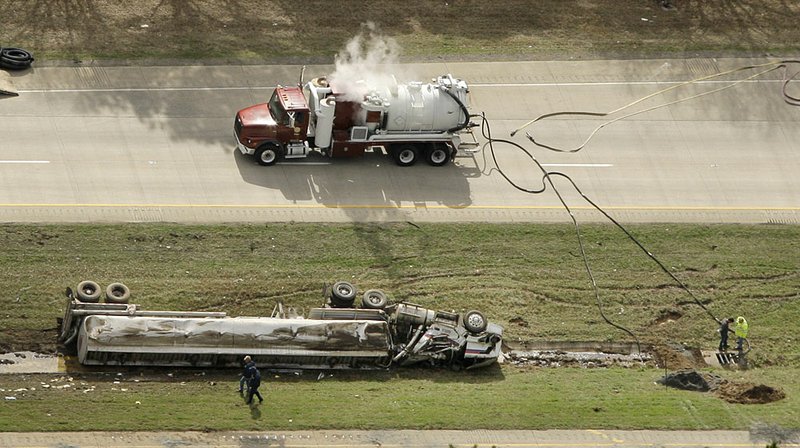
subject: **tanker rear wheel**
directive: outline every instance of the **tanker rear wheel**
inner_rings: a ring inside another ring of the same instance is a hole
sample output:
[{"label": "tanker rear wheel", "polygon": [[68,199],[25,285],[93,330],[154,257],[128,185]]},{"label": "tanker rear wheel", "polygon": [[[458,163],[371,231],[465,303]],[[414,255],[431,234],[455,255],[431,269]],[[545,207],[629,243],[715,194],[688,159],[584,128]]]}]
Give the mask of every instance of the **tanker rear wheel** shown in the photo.
[{"label": "tanker rear wheel", "polygon": [[416,163],[419,157],[419,150],[414,144],[400,144],[392,147],[392,155],[397,165],[402,166],[410,166]]},{"label": "tanker rear wheel", "polygon": [[428,163],[433,166],[442,166],[446,164],[450,159],[451,154],[449,149],[446,145],[442,144],[435,144],[426,151],[426,159]]},{"label": "tanker rear wheel", "polygon": [[356,288],[351,283],[344,281],[335,282],[331,289],[330,294],[331,304],[338,308],[352,308],[357,292]]},{"label": "tanker rear wheel", "polygon": [[86,303],[95,303],[99,302],[102,291],[100,287],[96,282],[90,280],[86,280],[79,283],[77,287],[77,296],[79,301]]}]

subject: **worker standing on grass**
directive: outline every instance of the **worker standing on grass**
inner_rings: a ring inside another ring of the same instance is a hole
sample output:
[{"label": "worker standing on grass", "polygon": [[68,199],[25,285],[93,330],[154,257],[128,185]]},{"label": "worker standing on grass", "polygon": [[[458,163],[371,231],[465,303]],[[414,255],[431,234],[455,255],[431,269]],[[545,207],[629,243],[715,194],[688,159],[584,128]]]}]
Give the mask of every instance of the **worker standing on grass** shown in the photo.
[{"label": "worker standing on grass", "polygon": [[246,401],[248,405],[252,404],[253,398],[254,395],[258,397],[259,403],[263,403],[263,398],[258,391],[261,382],[261,378],[260,373],[254,363],[249,369],[248,382],[248,393]]},{"label": "worker standing on grass", "polygon": [[719,351],[721,352],[725,351],[729,348],[728,343],[728,333],[734,331],[730,329],[730,324],[734,323],[734,319],[732,317],[718,321],[720,325],[719,331],[720,335]]},{"label": "worker standing on grass", "polygon": [[244,361],[245,365],[239,382],[239,387],[238,392],[243,393],[244,386],[249,380],[250,369],[255,367],[255,362],[251,360],[253,359],[248,355],[244,357]]},{"label": "worker standing on grass", "polygon": [[739,316],[736,320],[736,326],[735,324],[734,332],[737,338],[737,349],[740,353],[743,349],[743,342],[747,337],[749,329],[749,326],[746,320],[743,316]]}]

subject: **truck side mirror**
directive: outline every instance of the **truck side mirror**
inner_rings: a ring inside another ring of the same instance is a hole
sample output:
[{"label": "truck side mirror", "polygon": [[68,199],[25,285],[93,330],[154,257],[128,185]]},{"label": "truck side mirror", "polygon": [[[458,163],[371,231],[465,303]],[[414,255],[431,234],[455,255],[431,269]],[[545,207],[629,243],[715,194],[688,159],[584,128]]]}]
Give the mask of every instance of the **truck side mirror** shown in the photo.
[{"label": "truck side mirror", "polygon": [[65,293],[66,297],[70,299],[74,298],[73,297],[73,292],[71,288],[72,287],[67,287]]}]

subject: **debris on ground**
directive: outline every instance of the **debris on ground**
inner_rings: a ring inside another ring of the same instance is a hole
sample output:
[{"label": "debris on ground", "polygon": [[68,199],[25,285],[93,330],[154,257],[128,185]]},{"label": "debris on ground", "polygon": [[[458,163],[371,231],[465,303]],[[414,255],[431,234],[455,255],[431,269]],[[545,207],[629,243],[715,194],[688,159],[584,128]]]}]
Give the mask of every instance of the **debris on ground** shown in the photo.
[{"label": "debris on ground", "polygon": [[761,404],[773,402],[785,398],[785,394],[782,390],[761,384],[757,385],[753,383],[726,380],[715,374],[699,372],[690,369],[674,372],[666,375],[656,382],[677,389],[702,392],[713,392],[720,398],[730,403],[751,404]]},{"label": "debris on ground", "polygon": [[638,367],[652,361],[653,357],[649,353],[635,354],[601,353],[597,352],[577,352],[558,350],[526,351],[513,350],[504,354],[504,362],[508,364],[522,366],[561,367],[602,368],[613,366],[624,367]]}]

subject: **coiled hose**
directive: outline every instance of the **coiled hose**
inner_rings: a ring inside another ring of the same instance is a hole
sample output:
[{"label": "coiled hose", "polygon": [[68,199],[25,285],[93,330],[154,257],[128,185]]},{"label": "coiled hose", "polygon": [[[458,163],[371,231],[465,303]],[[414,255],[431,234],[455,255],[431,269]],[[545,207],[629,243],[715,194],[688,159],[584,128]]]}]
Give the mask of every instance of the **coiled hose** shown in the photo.
[{"label": "coiled hose", "polygon": [[31,53],[23,49],[17,48],[0,48],[0,68],[11,70],[21,70],[29,68],[34,60],[34,58]]}]

